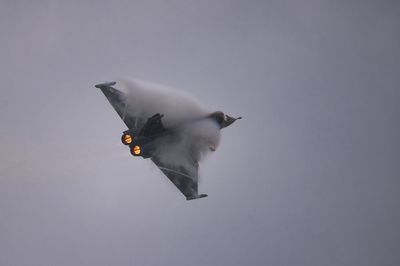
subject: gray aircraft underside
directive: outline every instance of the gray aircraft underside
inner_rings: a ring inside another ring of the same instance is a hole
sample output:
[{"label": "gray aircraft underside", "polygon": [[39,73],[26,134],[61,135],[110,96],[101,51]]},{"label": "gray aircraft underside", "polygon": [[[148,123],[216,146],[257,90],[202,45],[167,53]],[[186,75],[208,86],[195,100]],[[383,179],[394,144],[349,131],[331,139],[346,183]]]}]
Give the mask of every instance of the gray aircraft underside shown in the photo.
[{"label": "gray aircraft underside", "polygon": [[[121,138],[122,143],[130,147],[131,155],[139,157],[150,158],[157,166],[180,191],[185,196],[187,200],[202,198],[208,196],[205,194],[198,194],[198,166],[199,156],[194,150],[189,147],[187,151],[181,151],[185,153],[181,158],[186,162],[177,165],[166,163],[158,154],[160,148],[159,141],[162,138],[174,138],[174,128],[165,128],[162,122],[163,114],[157,113],[150,117],[134,117],[127,112],[127,97],[125,93],[114,88],[115,82],[107,82],[95,85],[95,87],[101,90],[128,128],[123,134]],[[234,118],[224,114],[223,112],[218,111],[198,119],[212,119],[218,124],[220,129],[230,125],[242,117]]]}]

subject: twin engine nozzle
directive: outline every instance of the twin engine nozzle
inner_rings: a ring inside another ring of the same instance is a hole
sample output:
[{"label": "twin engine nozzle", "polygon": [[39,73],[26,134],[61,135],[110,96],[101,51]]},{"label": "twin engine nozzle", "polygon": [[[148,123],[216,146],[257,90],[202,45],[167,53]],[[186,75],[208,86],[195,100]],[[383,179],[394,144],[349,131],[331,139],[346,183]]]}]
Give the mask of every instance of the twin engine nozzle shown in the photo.
[{"label": "twin engine nozzle", "polygon": [[129,133],[124,133],[121,138],[121,142],[125,145],[126,145],[130,147],[130,151],[133,156],[141,156],[142,152],[141,147],[138,145],[132,145],[134,141],[134,136]]}]

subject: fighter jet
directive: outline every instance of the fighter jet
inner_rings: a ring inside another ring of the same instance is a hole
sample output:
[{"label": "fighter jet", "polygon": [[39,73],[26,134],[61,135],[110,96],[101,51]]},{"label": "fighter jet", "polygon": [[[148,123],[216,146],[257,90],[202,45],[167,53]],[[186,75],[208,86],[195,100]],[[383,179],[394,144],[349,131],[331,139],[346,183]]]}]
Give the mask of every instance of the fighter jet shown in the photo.
[{"label": "fighter jet", "polygon": [[[186,161],[184,164],[173,166],[164,162],[157,151],[161,148],[158,140],[166,137],[173,138],[179,129],[181,125],[169,128],[164,127],[162,120],[165,115],[156,113],[150,117],[136,117],[126,111],[128,103],[126,93],[114,88],[115,82],[107,82],[95,85],[95,87],[100,89],[128,128],[122,133],[121,142],[125,145],[129,147],[131,154],[135,157],[150,158],[156,165],[180,191],[186,198],[187,200],[191,200],[206,197],[206,194],[198,194],[198,178],[199,156],[193,150],[183,151]],[[186,121],[189,123],[204,119],[210,119],[216,122],[220,129],[227,127],[242,117],[235,118],[227,115],[220,111],[216,111],[205,116],[197,118],[192,121]],[[210,147],[211,151],[215,150],[215,147]]]}]

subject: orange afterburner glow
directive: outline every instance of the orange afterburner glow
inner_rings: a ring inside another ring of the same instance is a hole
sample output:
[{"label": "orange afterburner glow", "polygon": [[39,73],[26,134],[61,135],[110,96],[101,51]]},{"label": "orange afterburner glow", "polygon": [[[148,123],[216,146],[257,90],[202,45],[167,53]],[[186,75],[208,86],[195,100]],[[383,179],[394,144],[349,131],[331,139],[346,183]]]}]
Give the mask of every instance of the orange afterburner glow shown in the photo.
[{"label": "orange afterburner glow", "polygon": [[132,150],[134,155],[140,155],[141,154],[141,150],[140,146],[134,146]]},{"label": "orange afterburner glow", "polygon": [[124,134],[121,139],[123,144],[126,145],[128,145],[132,143],[133,141],[133,136],[132,136],[129,134]]}]

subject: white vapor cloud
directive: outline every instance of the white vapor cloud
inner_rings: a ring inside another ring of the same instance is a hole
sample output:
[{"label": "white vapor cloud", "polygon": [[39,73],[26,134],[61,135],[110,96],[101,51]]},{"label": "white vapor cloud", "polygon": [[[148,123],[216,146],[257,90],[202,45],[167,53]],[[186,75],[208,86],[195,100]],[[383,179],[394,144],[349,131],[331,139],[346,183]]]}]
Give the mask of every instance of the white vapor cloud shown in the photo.
[{"label": "white vapor cloud", "polygon": [[192,178],[197,178],[197,162],[206,156],[210,150],[216,150],[220,139],[220,129],[217,123],[210,118],[202,119],[211,113],[189,94],[175,89],[160,85],[143,81],[125,79],[118,82],[119,88],[127,94],[127,108],[126,112],[131,116],[138,117],[143,121],[157,113],[163,114],[162,122],[165,128],[172,130],[173,133],[155,140],[156,149],[154,153],[165,165],[173,169],[184,169]]}]

